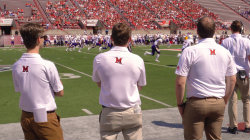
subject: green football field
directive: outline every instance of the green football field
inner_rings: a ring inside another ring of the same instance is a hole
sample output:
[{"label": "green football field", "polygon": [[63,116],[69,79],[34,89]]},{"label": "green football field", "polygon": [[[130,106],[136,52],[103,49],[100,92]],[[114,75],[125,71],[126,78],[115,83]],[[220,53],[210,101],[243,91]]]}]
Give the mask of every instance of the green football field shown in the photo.
[{"label": "green football field", "polygon": [[[85,47],[81,53],[77,52],[78,48],[74,51],[68,52],[65,51],[66,47],[52,47],[48,48],[42,48],[40,53],[43,58],[53,61],[56,65],[61,77],[64,87],[64,97],[56,97],[56,102],[58,107],[57,112],[62,118],[70,117],[83,116],[91,114],[99,114],[101,107],[99,104],[99,89],[95,83],[91,80],[92,70],[92,63],[95,56],[99,53],[98,48],[95,48],[89,51]],[[144,56],[145,50],[151,51],[150,46],[138,46],[133,49],[133,53],[140,55],[144,60],[146,69],[147,85],[140,91],[142,103],[142,110],[171,107],[172,106],[176,106],[175,91],[175,69],[178,62],[177,51],[163,50],[161,51],[160,62],[155,62],[155,56],[149,56],[151,55]],[[21,110],[19,108],[19,93],[15,93],[12,79],[11,70],[7,69],[17,60],[18,60],[25,51],[25,48],[10,48],[0,48],[0,90],[1,88],[0,97],[0,124],[18,122],[20,119]],[[179,48],[182,46],[171,46],[170,49]],[[165,46],[160,46],[161,49],[169,49]]]}]

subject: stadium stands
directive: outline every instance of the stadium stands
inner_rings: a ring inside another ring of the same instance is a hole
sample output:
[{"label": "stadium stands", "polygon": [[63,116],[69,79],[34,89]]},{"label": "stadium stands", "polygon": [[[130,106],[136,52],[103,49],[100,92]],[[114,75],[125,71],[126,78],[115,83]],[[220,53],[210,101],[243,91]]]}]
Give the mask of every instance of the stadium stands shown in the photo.
[{"label": "stadium stands", "polygon": [[250,5],[246,4],[244,1],[240,0],[219,0],[222,2],[226,5],[230,7],[233,10],[241,15],[250,21],[250,12],[249,14],[250,10]]},{"label": "stadium stands", "polygon": [[116,10],[112,5],[111,6],[108,0],[75,0],[84,11],[87,15],[88,19],[97,19],[102,20],[107,29],[108,28],[112,28],[113,25],[118,22],[127,22],[122,17]]},{"label": "stadium stands", "polygon": [[202,7],[206,7],[208,9],[212,12],[216,14],[220,17],[222,23],[223,22],[229,22],[229,23],[233,21],[233,20],[237,20],[242,21],[243,25],[244,23],[245,29],[249,31],[250,30],[249,21],[242,17],[234,11],[229,8],[223,4],[224,3],[217,1],[219,0],[196,0]]},{"label": "stadium stands", "polygon": [[[195,28],[195,21],[202,16],[207,15],[213,18],[217,23],[217,29],[224,29],[224,22],[229,22],[236,19],[243,21],[245,25],[249,23],[238,15],[243,15],[246,19],[250,20],[249,10],[250,4],[250,0],[173,0],[103,0],[0,0],[0,16],[2,17],[15,19],[20,24],[27,22],[38,22],[49,28],[59,28],[80,29],[78,22],[79,20],[84,21],[85,25],[87,19],[99,19],[105,26],[109,30],[116,22],[125,22],[135,29],[141,29],[145,30],[152,29],[158,29],[161,27],[154,21],[158,19],[165,19],[173,21],[181,29],[187,30]],[[4,8],[5,3],[6,4],[5,11]]]},{"label": "stadium stands", "polygon": [[[20,24],[21,24],[25,22],[37,22],[41,23],[42,21],[42,17],[41,19],[40,13],[37,9],[37,8],[34,4],[32,0],[25,0],[27,1],[21,0],[21,2],[18,0],[10,0],[12,1],[6,0],[1,0],[0,3],[4,4],[1,7],[2,11],[1,12],[1,17],[10,18],[12,18],[19,22],[16,22]],[[4,5],[6,6],[4,10]]]}]

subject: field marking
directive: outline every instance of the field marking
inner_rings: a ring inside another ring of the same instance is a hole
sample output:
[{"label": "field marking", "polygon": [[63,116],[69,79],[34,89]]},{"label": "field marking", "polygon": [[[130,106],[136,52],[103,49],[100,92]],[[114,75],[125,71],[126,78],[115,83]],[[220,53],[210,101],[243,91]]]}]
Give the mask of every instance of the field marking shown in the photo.
[{"label": "field marking", "polygon": [[163,65],[157,64],[146,62],[143,63],[148,64],[157,66],[169,68],[173,68],[176,69],[176,67],[174,67]]},{"label": "field marking", "polygon": [[[140,94],[140,96],[147,99],[155,102],[158,103],[167,107],[171,107],[173,106],[169,105],[157,100],[147,96]],[[89,77],[92,78],[92,76],[90,75],[79,71],[69,67],[59,63],[54,63],[58,65],[66,68],[79,73]]]},{"label": "field marking", "polygon": [[169,105],[157,100],[144,95],[140,94],[140,96],[147,99],[158,103],[167,107],[171,107],[173,106]]},{"label": "field marking", "polygon": [[58,65],[66,68],[79,73],[88,77],[92,78],[92,76],[88,74],[82,72],[74,69],[66,66],[62,64],[58,63],[54,63]]},{"label": "field marking", "polygon": [[180,49],[159,49],[162,50],[171,51],[175,51],[180,52],[182,50]]},{"label": "field marking", "polygon": [[89,115],[93,115],[93,113],[86,109],[82,109],[82,111],[83,111]]}]

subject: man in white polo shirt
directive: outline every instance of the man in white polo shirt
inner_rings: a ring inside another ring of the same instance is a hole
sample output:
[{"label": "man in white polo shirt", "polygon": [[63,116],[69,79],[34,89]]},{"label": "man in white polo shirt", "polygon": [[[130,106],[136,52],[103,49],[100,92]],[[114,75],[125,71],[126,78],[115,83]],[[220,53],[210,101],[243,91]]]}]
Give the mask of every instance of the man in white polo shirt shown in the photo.
[{"label": "man in white polo shirt", "polygon": [[15,89],[15,91],[21,93],[19,106],[22,110],[21,124],[24,134],[26,140],[63,140],[63,135],[59,117],[55,112],[57,108],[55,101],[54,96],[63,96],[64,93],[62,84],[57,70],[53,62],[43,59],[39,54],[39,50],[42,45],[44,40],[44,36],[42,35],[44,31],[43,27],[37,24],[30,23],[23,26],[20,30],[20,32],[24,41],[24,44],[27,49],[27,53],[24,53],[20,59],[14,64],[12,72]]},{"label": "man in white polo shirt", "polygon": [[[229,51],[217,44],[213,38],[215,31],[215,23],[210,17],[204,17],[199,20],[197,26],[197,32],[199,36],[199,42],[197,45],[188,47],[183,51],[178,64],[176,71],[176,93],[177,103],[180,115],[182,116],[184,128],[184,139],[202,139],[203,131],[204,129],[206,134],[206,138],[210,140],[213,139],[221,139],[221,129],[224,115],[225,107],[230,96],[233,90],[236,79],[235,75],[237,71],[232,57]],[[184,96],[185,88],[185,84],[187,88],[186,95],[187,99],[186,106],[183,100]]]},{"label": "man in white polo shirt", "polygon": [[237,121],[238,117],[237,106],[237,91],[239,90],[241,95],[241,99],[243,103],[243,116],[245,124],[245,132],[250,132],[250,113],[249,84],[249,73],[250,51],[250,42],[247,38],[243,38],[241,34],[241,33],[244,29],[243,30],[243,25],[239,20],[238,22],[237,20],[232,22],[231,27],[232,35],[228,38],[224,40],[223,40],[222,44],[225,48],[229,50],[233,57],[236,64],[237,72],[238,70],[237,76],[237,80],[234,91],[229,101],[228,113],[229,115],[229,123],[228,132],[232,133],[233,134],[237,134],[237,125],[238,125]]},{"label": "man in white polo shirt", "polygon": [[140,107],[141,103],[139,91],[142,87],[146,85],[146,79],[144,63],[143,59],[137,55],[129,52],[127,48],[129,41],[131,41],[131,30],[129,26],[123,23],[120,23],[113,26],[112,32],[111,39],[114,44],[114,46],[110,51],[97,55],[94,60],[93,65],[93,80],[101,89],[100,93],[99,102],[102,106],[102,111],[100,114],[100,132],[101,138],[106,140],[110,139],[117,139],[118,133],[122,132],[125,139],[142,139],[142,116]]}]

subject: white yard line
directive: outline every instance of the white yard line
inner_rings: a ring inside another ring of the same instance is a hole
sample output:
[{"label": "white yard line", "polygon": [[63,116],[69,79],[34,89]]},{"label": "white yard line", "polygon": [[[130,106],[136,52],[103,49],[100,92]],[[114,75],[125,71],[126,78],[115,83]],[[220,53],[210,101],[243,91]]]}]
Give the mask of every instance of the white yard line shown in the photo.
[{"label": "white yard line", "polygon": [[157,100],[144,95],[140,94],[140,96],[147,99],[158,103],[167,107],[171,107],[173,106],[169,105]]},{"label": "white yard line", "polygon": [[86,109],[82,109],[82,111],[83,111],[89,115],[93,115],[93,113]]},{"label": "white yard line", "polygon": [[92,76],[88,74],[82,72],[74,69],[66,66],[62,64],[58,63],[54,63],[60,66],[64,67],[68,69],[79,73],[88,77],[92,78]]},{"label": "white yard line", "polygon": [[2,70],[4,71],[0,71],[1,72],[13,71],[11,70]]},{"label": "white yard line", "polygon": [[174,67],[163,65],[157,64],[146,62],[143,63],[148,64],[162,67],[171,68],[176,69],[176,67]]},{"label": "white yard line", "polygon": [[[155,102],[158,103],[167,107],[171,107],[173,106],[169,105],[157,100],[147,96],[140,94],[140,96],[147,99]],[[59,63],[54,63],[58,65],[66,68],[79,73],[89,77],[92,78],[92,76],[90,75],[79,71],[69,67]]]}]

